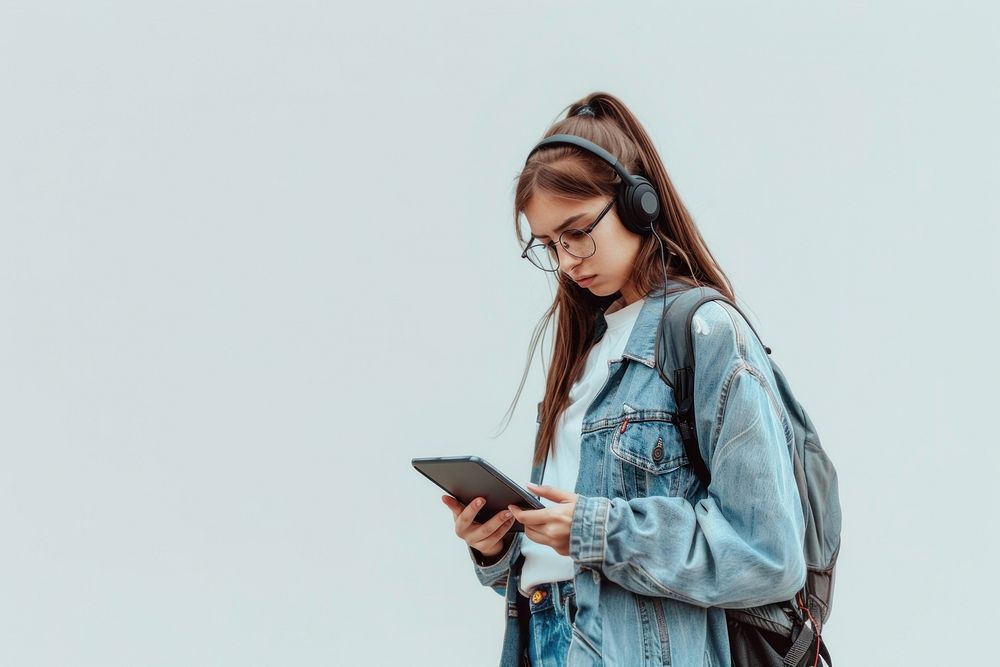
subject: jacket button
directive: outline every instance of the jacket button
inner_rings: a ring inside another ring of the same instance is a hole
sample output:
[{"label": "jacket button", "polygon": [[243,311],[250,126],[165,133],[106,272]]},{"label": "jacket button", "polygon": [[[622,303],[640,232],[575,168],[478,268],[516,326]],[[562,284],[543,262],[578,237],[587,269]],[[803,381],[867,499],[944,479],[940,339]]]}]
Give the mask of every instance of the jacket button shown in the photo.
[{"label": "jacket button", "polygon": [[545,590],[539,589],[534,592],[531,599],[532,603],[537,604],[541,602],[544,598],[546,594]]},{"label": "jacket button", "polygon": [[660,462],[664,455],[664,450],[661,442],[659,440],[657,444],[652,451],[652,457],[655,462]]}]

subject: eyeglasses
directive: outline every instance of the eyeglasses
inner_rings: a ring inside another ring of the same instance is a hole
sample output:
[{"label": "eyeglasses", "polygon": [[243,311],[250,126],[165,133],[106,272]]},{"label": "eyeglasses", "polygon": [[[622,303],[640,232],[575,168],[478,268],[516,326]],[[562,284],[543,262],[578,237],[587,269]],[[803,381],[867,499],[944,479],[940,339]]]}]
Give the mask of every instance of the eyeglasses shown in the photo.
[{"label": "eyeglasses", "polygon": [[[578,258],[586,258],[592,256],[596,251],[596,244],[590,233],[609,211],[616,200],[612,199],[598,215],[595,220],[584,228],[576,229],[566,229],[559,235],[558,242],[567,253]],[[552,272],[559,269],[559,259],[555,242],[544,243],[531,243],[525,249],[521,256],[529,260],[533,265],[542,270]]]}]

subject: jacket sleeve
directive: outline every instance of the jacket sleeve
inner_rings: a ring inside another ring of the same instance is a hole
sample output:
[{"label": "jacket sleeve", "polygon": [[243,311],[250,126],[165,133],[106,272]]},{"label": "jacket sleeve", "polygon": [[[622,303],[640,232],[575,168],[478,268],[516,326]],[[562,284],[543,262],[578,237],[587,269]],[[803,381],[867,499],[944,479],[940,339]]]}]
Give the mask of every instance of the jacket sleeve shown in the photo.
[{"label": "jacket sleeve", "polygon": [[695,388],[696,425],[701,452],[713,475],[706,497],[692,505],[685,497],[651,496],[631,499],[578,496],[571,527],[570,556],[582,567],[597,571],[624,588],[642,595],[669,597],[701,606],[746,607],[791,599],[804,583],[806,573],[803,553],[804,519],[791,465],[792,431],[776,394],[773,375],[764,350],[740,314],[717,302],[701,305],[694,320]]},{"label": "jacket sleeve", "polygon": [[520,553],[521,538],[524,533],[518,532],[512,532],[503,538],[507,550],[493,562],[485,557],[477,550],[471,547],[467,547],[471,557],[477,577],[482,585],[490,587],[500,595],[505,597],[508,574],[512,565]]}]

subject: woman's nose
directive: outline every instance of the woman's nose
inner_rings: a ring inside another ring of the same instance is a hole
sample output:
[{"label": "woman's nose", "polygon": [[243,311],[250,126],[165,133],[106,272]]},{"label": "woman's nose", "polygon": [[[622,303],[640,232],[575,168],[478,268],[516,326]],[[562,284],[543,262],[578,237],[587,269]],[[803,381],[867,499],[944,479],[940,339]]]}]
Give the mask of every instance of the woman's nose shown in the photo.
[{"label": "woman's nose", "polygon": [[558,254],[559,264],[560,270],[567,271],[571,268],[576,266],[581,261],[581,258],[575,256],[568,252],[562,244],[557,242],[556,246]]}]

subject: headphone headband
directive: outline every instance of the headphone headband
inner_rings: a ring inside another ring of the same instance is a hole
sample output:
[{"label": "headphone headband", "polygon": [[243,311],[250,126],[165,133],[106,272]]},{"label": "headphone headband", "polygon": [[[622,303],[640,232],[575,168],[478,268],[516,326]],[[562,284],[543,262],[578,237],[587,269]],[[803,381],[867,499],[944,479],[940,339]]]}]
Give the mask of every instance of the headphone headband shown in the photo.
[{"label": "headphone headband", "polygon": [[619,217],[627,228],[637,234],[648,234],[652,232],[654,222],[660,216],[660,207],[659,198],[655,190],[646,178],[628,173],[615,156],[596,144],[579,136],[567,134],[556,134],[541,140],[529,153],[524,164],[540,148],[551,145],[570,145],[584,150],[596,156],[608,164],[617,172],[621,179],[618,190],[617,201]]},{"label": "headphone headband", "polygon": [[615,156],[596,144],[576,135],[564,134],[556,134],[542,140],[532,149],[525,161],[525,164],[532,154],[541,148],[550,145],[571,145],[585,150],[595,155],[610,165],[619,175],[623,181],[629,185],[635,185],[635,177],[628,173]]}]

